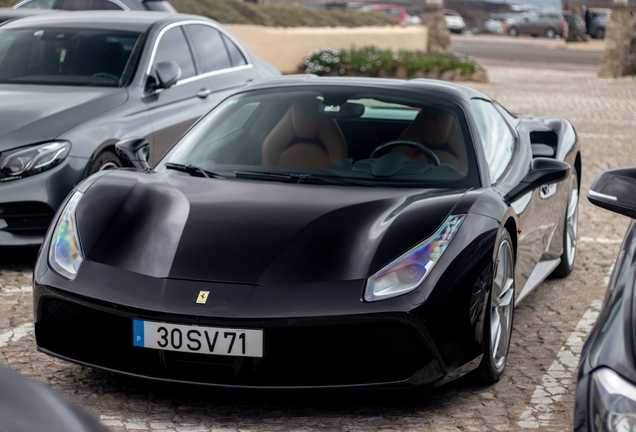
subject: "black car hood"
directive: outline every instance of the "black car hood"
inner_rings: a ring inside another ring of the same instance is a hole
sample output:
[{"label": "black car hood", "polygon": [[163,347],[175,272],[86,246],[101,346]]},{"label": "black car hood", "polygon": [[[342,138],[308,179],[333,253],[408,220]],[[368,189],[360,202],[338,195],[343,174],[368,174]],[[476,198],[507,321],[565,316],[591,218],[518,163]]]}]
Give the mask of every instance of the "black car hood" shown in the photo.
[{"label": "black car hood", "polygon": [[39,143],[54,139],[67,130],[87,120],[123,104],[127,99],[127,90],[122,88],[83,87],[36,85],[0,84],[0,152],[26,145]]},{"label": "black car hood", "polygon": [[364,279],[434,232],[442,223],[464,192],[457,190],[353,187],[292,184],[270,181],[204,179],[177,172],[141,174],[124,170],[118,170],[102,177],[87,190],[77,209],[77,219],[84,256],[90,260],[153,277],[255,284],[282,284]]}]

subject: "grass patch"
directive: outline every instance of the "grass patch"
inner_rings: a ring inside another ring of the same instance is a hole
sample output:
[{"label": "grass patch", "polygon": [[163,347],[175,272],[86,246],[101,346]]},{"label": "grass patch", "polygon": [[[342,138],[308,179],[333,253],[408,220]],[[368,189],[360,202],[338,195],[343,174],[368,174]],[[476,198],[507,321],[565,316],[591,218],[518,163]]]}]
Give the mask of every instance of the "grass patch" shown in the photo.
[{"label": "grass patch", "polygon": [[[205,16],[218,21],[223,24],[249,24],[282,27],[297,27],[301,26],[316,27],[330,27],[339,26],[350,27],[396,25],[400,24],[396,18],[380,13],[370,12],[315,10],[289,6],[260,5],[247,3],[237,0],[168,0],[180,12]],[[0,0],[0,7],[11,7],[19,0]]]},{"label": "grass patch", "polygon": [[305,58],[301,66],[301,72],[323,76],[355,76],[412,78],[433,73],[440,74],[447,71],[456,71],[463,76],[468,76],[483,69],[475,60],[470,57],[460,54],[448,52],[428,52],[401,50],[396,52],[388,49],[380,49],[373,46],[348,49],[333,49],[327,48],[309,53]]}]

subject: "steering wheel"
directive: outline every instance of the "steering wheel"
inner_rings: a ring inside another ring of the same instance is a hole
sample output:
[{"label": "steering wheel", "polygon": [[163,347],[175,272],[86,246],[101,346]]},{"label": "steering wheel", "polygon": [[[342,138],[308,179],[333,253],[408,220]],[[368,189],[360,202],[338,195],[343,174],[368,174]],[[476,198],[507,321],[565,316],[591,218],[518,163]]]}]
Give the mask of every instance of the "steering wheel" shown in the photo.
[{"label": "steering wheel", "polygon": [[382,144],[375,148],[371,154],[370,158],[374,158],[377,153],[386,148],[398,145],[402,145],[416,148],[421,152],[425,154],[431,164],[435,166],[440,166],[440,161],[437,155],[429,148],[423,144],[414,141],[404,140],[397,140],[392,140]]},{"label": "steering wheel", "polygon": [[91,77],[96,78],[103,78],[112,80],[116,82],[120,81],[119,80],[119,77],[116,76],[108,73],[102,72],[101,72],[91,75]]}]

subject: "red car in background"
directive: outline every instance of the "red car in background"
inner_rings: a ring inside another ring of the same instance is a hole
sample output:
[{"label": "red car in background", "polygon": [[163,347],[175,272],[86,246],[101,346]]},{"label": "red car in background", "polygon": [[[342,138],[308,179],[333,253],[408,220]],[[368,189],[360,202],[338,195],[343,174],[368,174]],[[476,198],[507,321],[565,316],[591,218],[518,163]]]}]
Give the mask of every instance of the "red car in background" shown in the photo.
[{"label": "red car in background", "polygon": [[363,6],[359,11],[371,11],[378,12],[393,16],[399,19],[402,24],[409,24],[409,15],[403,7],[399,6],[384,4],[377,5],[371,5]]}]

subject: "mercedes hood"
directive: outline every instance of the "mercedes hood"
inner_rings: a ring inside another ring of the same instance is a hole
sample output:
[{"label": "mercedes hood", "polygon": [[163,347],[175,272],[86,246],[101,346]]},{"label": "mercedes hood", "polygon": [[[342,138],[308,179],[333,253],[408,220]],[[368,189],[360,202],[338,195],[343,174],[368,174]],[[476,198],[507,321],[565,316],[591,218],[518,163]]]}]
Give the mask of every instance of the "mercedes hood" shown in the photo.
[{"label": "mercedes hood", "polygon": [[56,139],[60,134],[81,123],[123,104],[127,99],[127,90],[122,88],[88,87],[0,84],[0,152],[27,145],[34,144]]}]

